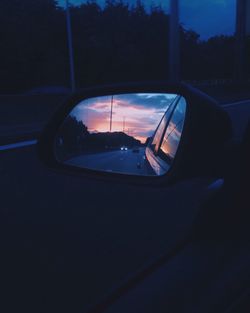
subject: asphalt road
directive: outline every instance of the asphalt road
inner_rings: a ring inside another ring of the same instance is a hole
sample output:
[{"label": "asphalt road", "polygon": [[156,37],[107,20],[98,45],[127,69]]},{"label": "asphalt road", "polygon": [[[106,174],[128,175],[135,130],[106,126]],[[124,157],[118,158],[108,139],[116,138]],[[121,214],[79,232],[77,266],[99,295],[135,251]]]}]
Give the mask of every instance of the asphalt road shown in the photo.
[{"label": "asphalt road", "polygon": [[79,167],[93,169],[110,172],[124,173],[136,175],[145,175],[143,176],[153,175],[153,171],[148,167],[145,161],[145,148],[140,148],[137,153],[130,149],[126,151],[116,150],[114,151],[83,155],[75,157],[67,161],[68,164],[73,165]]},{"label": "asphalt road", "polygon": [[[0,311],[8,313],[14,311],[35,312],[85,312],[89,306],[97,301],[118,284],[156,257],[171,250],[179,241],[186,237],[198,212],[208,193],[208,180],[199,180],[185,182],[169,187],[154,188],[150,186],[129,185],[81,178],[55,172],[44,167],[37,157],[35,145],[0,152],[0,217],[1,285],[3,291],[1,295]],[[229,108],[238,137],[243,129],[249,116],[250,106],[244,103]]]}]

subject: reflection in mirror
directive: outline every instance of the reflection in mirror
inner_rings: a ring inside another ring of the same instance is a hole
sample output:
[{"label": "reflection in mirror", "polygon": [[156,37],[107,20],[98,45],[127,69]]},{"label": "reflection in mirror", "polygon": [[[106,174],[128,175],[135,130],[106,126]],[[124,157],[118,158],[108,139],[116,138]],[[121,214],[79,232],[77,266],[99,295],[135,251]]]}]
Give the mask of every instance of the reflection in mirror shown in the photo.
[{"label": "reflection in mirror", "polygon": [[58,161],[65,164],[77,167],[101,171],[144,176],[156,176],[165,174],[169,169],[177,151],[182,134],[186,110],[186,102],[184,98],[175,94],[151,93],[138,93],[136,94],[123,94],[90,98],[83,101],[76,105],[59,129],[55,141],[55,154]]}]

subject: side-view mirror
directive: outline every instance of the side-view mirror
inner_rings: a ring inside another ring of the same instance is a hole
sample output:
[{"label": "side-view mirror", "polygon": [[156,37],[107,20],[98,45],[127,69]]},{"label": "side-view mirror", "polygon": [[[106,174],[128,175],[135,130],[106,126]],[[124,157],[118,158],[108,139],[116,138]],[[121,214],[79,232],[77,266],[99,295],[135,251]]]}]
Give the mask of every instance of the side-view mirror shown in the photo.
[{"label": "side-view mirror", "polygon": [[169,169],[177,151],[185,121],[186,109],[186,102],[183,97],[175,94],[163,93],[129,93],[95,97],[86,99],[77,104],[65,119],[58,130],[55,140],[54,151],[56,159],[61,163],[87,169],[124,174],[147,176],[164,175]]},{"label": "side-view mirror", "polygon": [[61,107],[47,126],[40,139],[38,147],[41,158],[47,165],[54,168],[73,172],[79,174],[113,178],[130,179],[144,181],[151,180],[155,182],[170,181],[203,175],[214,175],[218,169],[218,160],[221,154],[223,145],[231,136],[231,123],[226,113],[212,99],[187,85],[181,84],[173,86],[164,82],[152,84],[132,84],[91,89],[85,90],[75,95]]}]

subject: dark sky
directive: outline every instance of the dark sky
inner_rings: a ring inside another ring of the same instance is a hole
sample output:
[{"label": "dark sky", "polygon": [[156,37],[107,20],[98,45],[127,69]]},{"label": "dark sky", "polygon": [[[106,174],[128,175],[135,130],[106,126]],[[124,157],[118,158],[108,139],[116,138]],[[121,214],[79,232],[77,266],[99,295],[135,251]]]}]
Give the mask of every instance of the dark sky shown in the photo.
[{"label": "dark sky", "polygon": [[[235,16],[236,0],[180,0],[180,14],[181,22],[186,28],[195,30],[196,32],[200,34],[202,39],[206,39],[212,36],[220,34],[231,34],[234,32],[235,22]],[[167,12],[169,5],[169,0],[142,0],[142,1],[148,9],[152,4],[158,5],[160,4]],[[73,5],[78,5],[85,2],[87,0],[69,0]],[[135,0],[123,0],[132,5],[137,1]],[[101,5],[105,4],[105,0],[96,0]],[[65,3],[65,0],[57,0],[61,4]]]}]

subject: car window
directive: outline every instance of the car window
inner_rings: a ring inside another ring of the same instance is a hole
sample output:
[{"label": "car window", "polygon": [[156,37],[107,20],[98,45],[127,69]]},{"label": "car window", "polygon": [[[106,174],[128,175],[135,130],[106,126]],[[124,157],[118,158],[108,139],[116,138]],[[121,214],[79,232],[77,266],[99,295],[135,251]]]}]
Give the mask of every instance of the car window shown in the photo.
[{"label": "car window", "polygon": [[179,99],[178,95],[176,98],[169,107],[165,114],[164,115],[156,131],[152,141],[151,147],[154,152],[157,153],[158,150],[161,143],[162,137],[167,124],[177,100]]},{"label": "car window", "polygon": [[176,106],[168,125],[163,138],[159,153],[159,156],[165,160],[171,162],[174,158],[176,154],[179,144],[181,137],[185,119],[186,106],[186,102],[184,98],[182,97],[181,97]]},{"label": "car window", "polygon": [[[0,94],[66,94],[70,92],[73,84],[78,89],[93,85],[131,81],[154,80],[168,79],[169,31],[169,1],[163,1],[157,0],[153,2],[129,0],[125,1],[44,0],[33,0],[17,1],[1,0],[0,9],[0,26],[1,30],[0,55]],[[237,45],[237,49],[245,49],[244,60],[237,63],[237,73],[235,63],[236,0],[220,1],[184,1],[179,1],[180,13],[180,79],[193,85],[220,99],[228,98],[228,94],[233,92],[233,97],[242,96],[242,90],[232,90],[236,73],[249,77],[249,38]],[[68,11],[65,9],[68,2]]]}]

